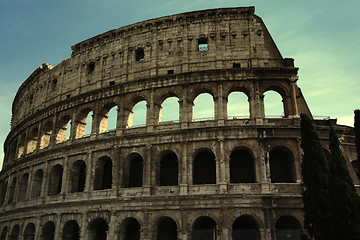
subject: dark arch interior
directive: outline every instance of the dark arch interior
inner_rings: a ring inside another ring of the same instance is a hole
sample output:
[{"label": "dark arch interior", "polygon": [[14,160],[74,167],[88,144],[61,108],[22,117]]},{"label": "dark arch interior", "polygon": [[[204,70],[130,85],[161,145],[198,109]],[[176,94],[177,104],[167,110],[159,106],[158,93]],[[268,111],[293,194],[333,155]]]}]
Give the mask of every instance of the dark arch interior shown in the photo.
[{"label": "dark arch interior", "polygon": [[103,157],[98,160],[95,171],[95,179],[94,190],[98,190],[111,189],[112,187],[112,160],[108,157]]},{"label": "dark arch interior", "polygon": [[252,217],[248,216],[241,216],[234,221],[232,228],[232,239],[234,240],[243,239],[252,240],[256,240],[260,239],[260,237],[257,224]]},{"label": "dark arch interior", "polygon": [[28,181],[29,175],[30,174],[26,173],[21,177],[20,181],[19,192],[18,196],[18,200],[20,201],[24,199],[25,199],[28,185]]},{"label": "dark arch interior", "polygon": [[301,226],[300,222],[295,218],[291,216],[281,216],[276,223],[275,227],[276,229],[276,239],[282,240],[293,239],[298,239],[300,240],[302,235]]},{"label": "dark arch interior", "polygon": [[215,157],[213,153],[209,151],[202,151],[197,154],[194,159],[193,168],[193,183],[196,184],[216,184],[216,168]]},{"label": "dark arch interior", "polygon": [[98,219],[93,220],[90,224],[91,240],[106,240],[107,238],[107,232],[109,229],[108,225],[105,220],[101,218],[96,218]]},{"label": "dark arch interior", "polygon": [[54,239],[55,227],[54,223],[52,221],[48,221],[50,222],[47,222],[44,226],[42,230],[42,238],[40,239],[47,240],[52,240]]},{"label": "dark arch interior", "polygon": [[281,149],[275,149],[271,151],[270,151],[269,155],[270,161],[270,168],[271,182],[276,183],[290,183],[295,182],[295,178],[293,158],[290,153],[287,152]]},{"label": "dark arch interior", "polygon": [[6,225],[2,230],[0,237],[0,240],[6,240],[6,236],[8,231],[8,227]]},{"label": "dark arch interior", "polygon": [[74,163],[72,168],[71,171],[71,183],[70,192],[83,192],[85,187],[86,171],[86,165],[84,161],[80,160]]},{"label": "dark arch interior", "polygon": [[192,235],[192,239],[195,240],[216,240],[217,238],[217,225],[215,221],[212,218],[208,217],[199,217],[195,222],[193,228]]},{"label": "dark arch interior", "polygon": [[43,171],[40,169],[38,169],[35,174],[33,178],[32,190],[31,195],[32,198],[39,197],[41,193],[42,184],[43,180]]},{"label": "dark arch interior", "polygon": [[72,220],[69,220],[65,225],[63,229],[63,235],[62,239],[65,240],[79,240],[80,238],[79,234],[80,232],[79,226],[78,225],[76,221]]},{"label": "dark arch interior", "polygon": [[61,193],[62,182],[63,168],[62,166],[58,164],[53,167],[50,173],[48,195],[56,195]]},{"label": "dark arch interior", "polygon": [[29,223],[26,228],[24,232],[24,240],[34,240],[35,238],[35,225],[33,223]]},{"label": "dark arch interior", "polygon": [[162,186],[171,186],[178,185],[178,159],[175,153],[171,152],[163,156],[160,162],[160,181],[159,185]]},{"label": "dark arch interior", "polygon": [[142,187],[143,171],[143,159],[140,155],[136,155],[131,161],[130,163],[128,187]]},{"label": "dark arch interior", "polygon": [[8,239],[13,240],[17,240],[19,239],[19,235],[20,231],[19,225],[15,225],[13,228],[9,237],[11,237]]},{"label": "dark arch interior", "polygon": [[140,238],[140,226],[139,222],[135,219],[133,218],[129,220],[128,221],[126,228],[125,236],[125,240],[139,240]]},{"label": "dark arch interior", "polygon": [[168,217],[164,217],[159,221],[157,235],[157,240],[177,240],[177,226],[175,222],[172,218]]},{"label": "dark arch interior", "polygon": [[8,183],[9,182],[5,181],[1,183],[1,187],[0,191],[1,189],[0,200],[0,205],[3,205],[5,200],[5,196],[8,185]]},{"label": "dark arch interior", "polygon": [[11,186],[10,184],[10,189],[9,189],[10,191],[8,201],[8,203],[12,203],[14,200],[15,189],[17,181],[17,178],[14,178],[12,181]]},{"label": "dark arch interior", "polygon": [[255,182],[255,176],[254,161],[252,157],[248,151],[244,150],[240,149],[242,150],[236,150],[230,154],[230,182],[233,183],[251,183]]}]

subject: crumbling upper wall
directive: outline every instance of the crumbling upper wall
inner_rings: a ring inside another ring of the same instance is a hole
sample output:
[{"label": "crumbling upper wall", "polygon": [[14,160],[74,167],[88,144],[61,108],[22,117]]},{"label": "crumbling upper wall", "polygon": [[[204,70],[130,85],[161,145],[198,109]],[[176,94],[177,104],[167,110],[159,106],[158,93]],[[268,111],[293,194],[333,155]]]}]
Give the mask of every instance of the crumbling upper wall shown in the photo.
[{"label": "crumbling upper wall", "polygon": [[[237,8],[217,9],[185,13],[149,20],[112,30],[79,43],[72,47],[72,56],[55,67],[43,69],[40,74],[33,74],[22,86],[14,99],[12,127],[32,114],[47,107],[75,96],[109,86],[151,77],[173,74],[219,69],[236,68],[294,68],[292,59],[283,59],[261,19],[254,14],[254,7]],[[206,49],[199,50],[199,44],[206,42]]]}]

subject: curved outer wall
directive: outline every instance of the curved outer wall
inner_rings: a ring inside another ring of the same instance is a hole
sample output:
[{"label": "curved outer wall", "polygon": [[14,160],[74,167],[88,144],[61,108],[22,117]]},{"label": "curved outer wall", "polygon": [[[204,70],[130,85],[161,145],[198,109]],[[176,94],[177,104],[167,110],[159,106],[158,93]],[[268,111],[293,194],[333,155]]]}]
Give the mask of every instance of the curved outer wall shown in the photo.
[{"label": "curved outer wall", "polygon": [[[295,219],[300,225],[296,227],[301,233],[302,213],[300,164],[301,159],[299,113],[311,114],[297,84],[297,72],[292,59],[283,59],[261,19],[254,14],[254,7],[207,10],[174,15],[141,22],[107,32],[72,46],[72,56],[55,67],[44,63],[21,85],[13,103],[11,129],[4,146],[5,153],[4,166],[0,176],[0,230],[7,238],[14,237],[18,227],[21,236],[44,237],[54,224],[54,239],[77,239],[73,237],[67,238],[68,227],[76,221],[81,239],[95,239],[101,221],[105,222],[107,239],[124,239],[130,221],[138,221],[141,239],[158,239],[162,217],[171,217],[176,224],[177,239],[195,239],[200,221],[209,216],[215,223],[217,239],[230,239],[238,230],[237,219],[246,219],[246,229],[254,222],[260,239],[275,239],[281,232],[281,218]],[[229,118],[227,112],[228,95],[235,91],[243,92],[248,96],[249,114],[246,118]],[[214,118],[200,121],[193,120],[193,100],[201,93],[211,94],[214,101]],[[281,94],[285,115],[280,118],[267,118],[264,108],[264,93],[270,89]],[[342,145],[354,182],[359,183],[350,162],[356,158],[351,129],[337,126],[338,133],[343,140]],[[179,120],[168,122],[160,122],[161,103],[169,97],[177,97],[179,101]],[[132,126],[131,121],[134,105],[141,101],[146,101],[146,126]],[[325,148],[327,148],[329,123],[336,126],[336,121],[315,121]],[[108,113],[113,107],[117,108],[116,129],[109,131],[107,127]],[[85,129],[88,113],[92,114],[91,133],[85,136]],[[31,223],[35,226],[32,234],[24,233],[27,228]],[[234,163],[236,158],[248,159],[248,164]],[[165,161],[175,163],[167,169]],[[283,159],[281,164],[275,163],[278,158]]]}]

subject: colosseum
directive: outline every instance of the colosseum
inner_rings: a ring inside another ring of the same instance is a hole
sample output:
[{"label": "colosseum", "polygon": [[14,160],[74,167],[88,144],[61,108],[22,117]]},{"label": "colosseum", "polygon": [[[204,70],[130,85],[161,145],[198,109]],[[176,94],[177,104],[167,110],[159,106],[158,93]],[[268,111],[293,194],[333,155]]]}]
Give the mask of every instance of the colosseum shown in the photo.
[{"label": "colosseum", "polygon": [[[285,239],[299,240],[304,232],[303,223],[301,173],[300,122],[299,115],[303,113],[312,116],[298,85],[297,69],[292,58],[283,58],[260,17],[254,15],[254,7],[241,7],[190,12],[148,20],[106,32],[72,46],[72,56],[54,67],[45,63],[33,72],[20,87],[13,102],[11,128],[4,145],[5,156],[3,169],[0,174],[0,239],[88,240],[130,240],[141,239],[174,240]],[[360,183],[351,164],[356,158],[353,128],[336,125],[336,119],[313,119],[324,146],[327,150],[329,124],[336,126],[354,183]],[[264,93],[273,90],[282,98],[283,116],[275,117],[265,115]],[[245,94],[247,116],[230,116],[228,112],[229,96],[233,93]],[[193,105],[199,95],[210,95],[212,100],[208,102],[214,112],[209,118],[196,119]],[[170,107],[172,111],[178,112],[178,118],[164,121],[162,117],[163,105],[169,98],[176,99]],[[133,122],[136,106],[141,103],[145,104],[144,124],[138,126]]]}]

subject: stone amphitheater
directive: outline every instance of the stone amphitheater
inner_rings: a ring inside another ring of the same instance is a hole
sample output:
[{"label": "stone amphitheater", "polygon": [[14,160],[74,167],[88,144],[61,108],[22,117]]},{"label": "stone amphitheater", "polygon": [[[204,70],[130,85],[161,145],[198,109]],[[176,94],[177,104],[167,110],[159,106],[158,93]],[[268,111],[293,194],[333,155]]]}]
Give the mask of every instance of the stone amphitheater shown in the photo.
[{"label": "stone amphitheater", "polygon": [[[303,232],[303,215],[301,195],[301,182],[300,113],[312,116],[297,82],[297,69],[292,58],[283,58],[260,17],[254,15],[254,7],[243,7],[197,11],[152,19],[109,31],[72,46],[72,56],[56,66],[44,64],[33,72],[20,87],[13,102],[11,128],[4,145],[5,156],[3,169],[0,174],[0,240],[12,239],[75,240],[79,239],[100,240],[106,239],[125,240],[145,239],[170,240],[260,239],[265,240],[300,239]],[[326,151],[328,147],[328,132],[330,123],[336,127],[349,168],[355,183],[359,181],[351,164],[356,158],[353,128],[336,125],[336,119],[313,119]],[[281,96],[284,116],[272,117],[265,115],[264,93],[272,90]],[[228,96],[236,91],[246,95],[247,116],[228,116]],[[210,94],[214,111],[212,117],[201,119],[194,118],[194,102],[200,94]],[[179,112],[178,119],[162,122],[163,103],[169,98],[177,98],[171,109]],[[146,102],[145,125],[133,125],[136,104]]]}]

